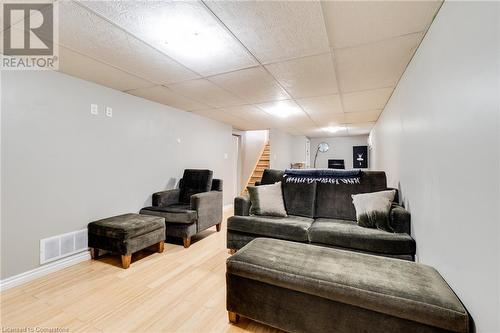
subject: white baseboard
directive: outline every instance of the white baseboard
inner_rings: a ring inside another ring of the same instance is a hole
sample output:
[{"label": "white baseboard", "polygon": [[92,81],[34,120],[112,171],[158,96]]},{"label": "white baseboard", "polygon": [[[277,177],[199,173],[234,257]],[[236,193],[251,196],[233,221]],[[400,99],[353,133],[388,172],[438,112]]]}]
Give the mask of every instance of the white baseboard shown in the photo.
[{"label": "white baseboard", "polygon": [[62,269],[90,259],[90,252],[87,250],[59,260],[49,263],[29,271],[4,279],[0,281],[0,292],[8,289],[28,282],[48,274]]}]

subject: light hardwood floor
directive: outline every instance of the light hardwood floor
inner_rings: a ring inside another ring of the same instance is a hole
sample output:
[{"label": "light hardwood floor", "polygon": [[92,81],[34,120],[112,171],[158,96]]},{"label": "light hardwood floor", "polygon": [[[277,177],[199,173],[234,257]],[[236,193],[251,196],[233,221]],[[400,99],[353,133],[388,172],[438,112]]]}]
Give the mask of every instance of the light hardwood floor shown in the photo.
[{"label": "light hardwood floor", "polygon": [[226,248],[226,219],[229,214],[225,214],[222,231],[217,233],[214,227],[194,238],[191,247],[186,249],[181,245],[165,243],[165,251],[161,254],[150,251],[143,251],[133,255],[131,267],[126,270],[122,269],[120,257],[106,255],[96,261],[87,261],[46,276],[21,286],[10,289],[0,294],[1,328],[14,328],[35,327],[68,329],[71,332],[280,332],[275,329],[243,318],[238,325],[229,324],[225,304],[225,262],[228,255]]}]

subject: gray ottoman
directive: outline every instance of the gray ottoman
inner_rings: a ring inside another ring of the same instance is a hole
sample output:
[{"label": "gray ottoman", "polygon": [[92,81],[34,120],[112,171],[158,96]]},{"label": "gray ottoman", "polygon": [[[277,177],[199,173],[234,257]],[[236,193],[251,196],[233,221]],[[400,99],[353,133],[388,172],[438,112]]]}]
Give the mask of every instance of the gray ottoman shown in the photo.
[{"label": "gray ottoman", "polygon": [[412,262],[274,239],[256,238],[227,260],[227,308],[230,322],[238,322],[239,314],[280,329],[292,332],[384,332],[469,332],[469,317],[461,302],[436,270],[432,267]]},{"label": "gray ottoman", "polygon": [[156,244],[158,252],[163,253],[165,236],[165,223],[163,218],[130,213],[99,220],[88,224],[88,244],[91,249],[91,254],[93,259],[97,258],[99,254],[99,250],[104,250],[120,254],[123,268],[128,268],[130,265],[132,252],[133,253]]}]

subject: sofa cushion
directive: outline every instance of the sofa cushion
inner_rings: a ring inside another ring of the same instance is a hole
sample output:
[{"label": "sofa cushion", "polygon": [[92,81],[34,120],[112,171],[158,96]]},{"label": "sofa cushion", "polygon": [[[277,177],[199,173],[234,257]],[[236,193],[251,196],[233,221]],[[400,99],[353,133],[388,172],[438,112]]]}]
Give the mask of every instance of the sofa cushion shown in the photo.
[{"label": "sofa cushion", "polygon": [[88,233],[104,237],[122,240],[124,240],[140,236],[156,230],[165,228],[165,224],[163,219],[158,217],[130,213],[112,217],[92,222],[88,224]]},{"label": "sofa cushion", "polygon": [[240,232],[261,236],[304,242],[308,242],[308,228],[313,224],[313,219],[290,215],[286,217],[258,216],[233,216],[228,219],[227,229]]},{"label": "sofa cushion", "polygon": [[197,221],[198,217],[197,211],[190,209],[190,205],[182,204],[175,204],[165,207],[146,207],[140,210],[140,214],[152,215],[159,216],[164,218],[165,222],[180,223],[189,224],[193,223]]},{"label": "sofa cushion", "polygon": [[261,185],[267,185],[282,181],[284,172],[285,171],[273,169],[265,169],[262,176],[261,181],[258,183]]},{"label": "sofa cushion", "polygon": [[256,186],[248,186],[247,188],[251,202],[250,213],[257,215],[265,215],[283,217],[287,216],[287,213],[285,209],[281,184],[281,182],[277,182],[279,183],[266,185]]},{"label": "sofa cushion", "polygon": [[285,178],[282,186],[283,190],[283,194],[285,205],[286,210],[288,214],[292,215],[303,216],[313,218],[314,216],[316,193],[316,182],[308,183],[301,183],[287,182]]},{"label": "sofa cushion", "polygon": [[415,242],[407,233],[391,233],[375,229],[364,228],[357,225],[355,221],[319,218],[314,222],[309,230],[309,238],[311,243],[318,243],[337,247],[348,248],[384,254],[415,254]]},{"label": "sofa cushion", "polygon": [[341,219],[356,221],[356,214],[351,195],[355,194],[373,192],[385,190],[387,186],[385,172],[371,171],[362,171],[360,179],[360,183],[338,183],[340,184],[318,182],[317,186],[316,201],[316,206],[315,217]]},{"label": "sofa cushion", "polygon": [[191,195],[204,192],[207,192],[211,190],[212,184],[213,173],[211,170],[185,169],[180,187],[180,192],[179,201],[182,203],[189,204]]},{"label": "sofa cushion", "polygon": [[394,232],[390,224],[390,219],[389,215],[395,194],[395,190],[387,190],[385,191],[381,191],[352,195],[352,199],[356,212],[356,218],[359,226],[371,228],[377,228],[377,229],[389,232]]},{"label": "sofa cushion", "polygon": [[[457,297],[437,271],[432,267],[412,262],[375,256],[280,240],[257,238],[227,260],[227,274],[261,282],[271,285],[327,299],[384,314],[456,332],[469,332],[469,320],[467,312]],[[305,304],[311,312],[315,305]],[[391,331],[398,332],[397,326]],[[356,320],[355,316],[349,320]]]}]

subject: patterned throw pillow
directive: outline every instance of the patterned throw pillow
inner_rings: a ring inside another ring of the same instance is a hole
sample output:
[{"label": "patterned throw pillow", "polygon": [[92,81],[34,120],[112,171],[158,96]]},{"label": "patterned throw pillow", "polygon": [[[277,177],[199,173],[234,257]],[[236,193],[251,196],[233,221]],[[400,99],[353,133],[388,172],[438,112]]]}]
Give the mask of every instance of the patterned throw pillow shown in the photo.
[{"label": "patterned throw pillow", "polygon": [[271,216],[286,217],[287,215],[284,204],[282,191],[281,186],[281,182],[269,185],[251,186],[247,187],[249,193],[251,204],[250,213],[254,215],[264,215]]},{"label": "patterned throw pillow", "polygon": [[377,229],[389,232],[394,232],[390,224],[389,215],[391,207],[395,194],[395,190],[383,191],[353,195],[351,195],[356,212],[357,221],[359,226],[370,228],[377,228]]}]

